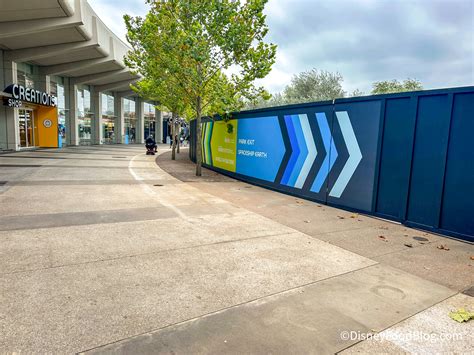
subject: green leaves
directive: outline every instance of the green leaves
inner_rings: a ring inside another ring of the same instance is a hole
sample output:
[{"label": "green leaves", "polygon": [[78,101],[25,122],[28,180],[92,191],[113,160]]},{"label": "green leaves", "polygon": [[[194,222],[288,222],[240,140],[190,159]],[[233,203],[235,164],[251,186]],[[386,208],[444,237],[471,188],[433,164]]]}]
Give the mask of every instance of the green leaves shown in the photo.
[{"label": "green leaves", "polygon": [[[143,18],[124,15],[124,19],[128,30],[127,37],[133,49],[125,59],[126,64],[144,77],[143,82],[138,84],[137,88],[142,94],[151,95],[169,108],[176,107],[194,106],[198,96],[202,99],[202,106],[207,114],[219,114],[227,110],[235,110],[241,107],[242,97],[250,100],[262,96],[267,96],[263,89],[254,86],[254,81],[267,75],[275,61],[276,45],[265,43],[263,40],[268,31],[263,12],[267,0],[249,0],[245,1],[221,0],[196,1],[188,0],[169,0],[167,1],[147,1],[151,6],[149,13]],[[226,74],[230,68],[238,68],[238,72],[231,75]]]},{"label": "green leaves", "polygon": [[319,71],[314,69],[300,73],[293,77],[290,85],[285,88],[284,95],[289,103],[297,103],[315,101],[333,100],[337,98],[344,97],[345,93],[342,87],[343,78],[340,73],[333,73],[326,71]]},{"label": "green leaves", "polygon": [[404,92],[411,91],[416,91],[423,90],[423,86],[419,80],[409,78],[402,82],[397,81],[399,80],[385,81],[379,81],[374,83],[373,86],[372,94],[383,94]]},{"label": "green leaves", "polygon": [[[124,16],[127,29],[127,38],[133,48],[125,59],[125,64],[144,77],[134,88],[141,95],[159,102],[171,111],[180,115],[193,116],[198,119],[197,146],[200,146],[199,122],[202,115],[222,114],[241,109],[244,100],[256,100],[261,97],[269,97],[266,91],[254,85],[254,81],[267,75],[275,61],[276,45],[263,42],[268,30],[263,12],[267,0],[206,0],[202,1],[192,0],[146,0],[152,6],[145,18]],[[198,163],[197,174],[200,175],[200,152],[198,148],[197,157]]]},{"label": "green leaves", "polygon": [[[252,100],[245,100],[244,105],[245,109],[252,109],[293,104],[331,100],[338,98],[346,97],[346,93],[342,88],[343,76],[339,73],[335,73],[312,69],[293,76],[290,84],[286,86],[283,92],[272,95],[266,95],[262,92]],[[407,79],[401,83],[397,80],[374,82],[373,87],[372,94],[381,94],[423,90],[422,83],[415,79]],[[365,93],[357,89],[348,94],[348,97],[357,97],[364,96]]]}]

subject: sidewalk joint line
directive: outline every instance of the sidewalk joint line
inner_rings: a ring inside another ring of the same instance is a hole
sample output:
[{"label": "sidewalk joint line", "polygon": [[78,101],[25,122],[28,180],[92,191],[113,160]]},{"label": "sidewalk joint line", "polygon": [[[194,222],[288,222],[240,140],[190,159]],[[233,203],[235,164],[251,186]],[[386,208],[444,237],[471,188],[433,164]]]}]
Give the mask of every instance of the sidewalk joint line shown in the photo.
[{"label": "sidewalk joint line", "polygon": [[122,259],[133,258],[142,256],[146,256],[177,251],[206,247],[223,244],[242,242],[262,238],[267,238],[285,235],[295,234],[292,232],[282,232],[284,233],[271,234],[269,235],[253,237],[238,239],[221,241],[213,243],[209,243],[178,248],[164,249],[156,251],[151,252],[120,256],[87,261],[83,262],[74,263],[58,265],[33,269],[15,271],[11,272],[4,273],[0,273],[0,276],[13,275],[15,274],[28,273],[53,269],[66,268],[75,266],[91,264],[95,263],[113,261]]},{"label": "sidewalk joint line", "polygon": [[373,264],[369,265],[356,269],[352,270],[336,275],[331,276],[315,281],[310,282],[305,284],[296,286],[280,291],[272,293],[230,306],[222,308],[218,310],[206,313],[199,316],[194,317],[158,328],[126,337],[112,342],[103,344],[92,348],[80,351],[76,354],[82,354],[92,350],[98,349],[106,346],[118,343],[134,338],[144,335],[157,332],[171,327],[181,325],[188,322],[202,318],[211,316],[215,314],[219,313],[251,303],[267,298],[277,296],[285,293],[289,293],[298,289],[307,287],[325,281],[352,273],[358,272],[364,270],[368,268],[377,266],[380,263],[376,262]]}]

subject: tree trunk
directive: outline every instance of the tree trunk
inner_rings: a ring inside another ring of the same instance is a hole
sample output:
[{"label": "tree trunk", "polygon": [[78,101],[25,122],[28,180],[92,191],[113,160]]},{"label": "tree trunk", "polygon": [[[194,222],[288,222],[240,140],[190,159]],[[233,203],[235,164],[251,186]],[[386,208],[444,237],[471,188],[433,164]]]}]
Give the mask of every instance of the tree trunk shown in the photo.
[{"label": "tree trunk", "polygon": [[177,147],[177,152],[179,155],[180,151],[180,141],[179,137],[180,133],[180,128],[179,123],[176,123],[175,134],[177,138],[176,140],[177,142],[176,141]]},{"label": "tree trunk", "polygon": [[172,147],[172,160],[176,160],[176,146],[175,133],[176,129],[175,124],[175,113],[172,113],[172,120],[171,129]]},{"label": "tree trunk", "polygon": [[201,109],[202,111],[201,102],[201,98],[199,95],[196,102],[196,158],[196,176],[202,176],[202,152],[201,121]]}]

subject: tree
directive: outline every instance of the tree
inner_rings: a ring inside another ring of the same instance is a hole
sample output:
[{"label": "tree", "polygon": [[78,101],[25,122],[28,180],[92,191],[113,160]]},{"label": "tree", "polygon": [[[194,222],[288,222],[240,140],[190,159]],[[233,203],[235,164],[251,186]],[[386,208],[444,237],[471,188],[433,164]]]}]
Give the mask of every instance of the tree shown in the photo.
[{"label": "tree", "polygon": [[371,94],[383,94],[404,92],[411,91],[416,91],[423,90],[423,86],[419,80],[415,79],[411,79],[409,78],[401,82],[395,79],[391,81],[380,81],[373,83],[373,88]]},{"label": "tree", "polygon": [[275,93],[277,94],[272,94],[270,98],[265,98],[261,97],[256,101],[252,101],[254,102],[248,101],[244,102],[243,107],[246,110],[250,110],[268,107],[272,107],[286,105],[287,103],[286,98],[280,93]]},{"label": "tree", "polygon": [[[197,122],[197,147],[201,147],[201,115],[208,114],[222,113],[239,109],[242,105],[243,97],[251,101],[268,95],[264,89],[253,84],[256,79],[266,77],[275,61],[276,45],[264,43],[264,38],[268,31],[263,10],[267,0],[249,0],[245,1],[225,0],[210,0],[206,1],[178,0],[156,1],[146,0],[152,6],[145,18],[125,16],[129,41],[132,46],[132,50],[127,57],[127,65],[135,71],[143,75],[150,85],[157,86],[171,80],[172,84],[167,84],[172,94],[178,96],[180,104],[192,106]],[[201,150],[197,148],[196,161],[196,175],[201,175]],[[231,68],[236,68],[238,73],[230,75],[224,73]],[[156,99],[161,102],[162,90],[156,90],[157,95]]]},{"label": "tree", "polygon": [[358,89],[356,89],[350,93],[349,97],[357,97],[364,96],[365,94],[365,93]]},{"label": "tree", "polygon": [[[333,73],[326,71],[319,71],[314,68],[308,71],[305,71],[293,76],[290,84],[286,86],[284,90],[280,93],[273,94],[270,99],[261,99],[255,102],[246,101],[244,107],[249,110],[260,108],[278,106],[308,102],[331,100],[345,96],[345,92],[342,87],[343,77],[339,72]],[[362,93],[357,90],[353,92],[356,94]]]},{"label": "tree", "polygon": [[283,94],[287,103],[299,103],[315,101],[333,100],[337,98],[344,97],[345,93],[342,87],[343,76],[339,73],[333,73],[326,71],[319,71],[316,69],[310,69],[312,70],[302,72],[294,76],[293,77],[290,84],[285,88]]},{"label": "tree", "polygon": [[[176,90],[176,83],[171,76],[162,81],[158,82],[151,81],[147,76],[134,85],[132,85],[132,89],[138,93],[141,97],[145,97],[152,100],[159,101],[158,107],[162,110],[171,111],[171,136],[173,137],[172,144],[172,160],[176,160],[176,150],[178,149],[179,154],[179,145],[176,147],[176,141],[174,138],[177,133],[177,117],[185,115],[189,110],[189,104],[186,100],[182,100],[180,96],[173,94],[173,90]],[[153,67],[147,67],[148,74],[153,71]]]}]

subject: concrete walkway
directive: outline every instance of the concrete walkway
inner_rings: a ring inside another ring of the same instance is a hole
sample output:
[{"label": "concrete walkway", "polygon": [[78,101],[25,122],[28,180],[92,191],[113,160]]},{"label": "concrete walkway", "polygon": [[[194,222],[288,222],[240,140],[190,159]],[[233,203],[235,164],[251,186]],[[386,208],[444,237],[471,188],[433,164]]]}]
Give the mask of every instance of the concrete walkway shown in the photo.
[{"label": "concrete walkway", "polygon": [[[69,353],[77,352],[172,353],[326,353],[391,349],[419,351],[421,343],[371,342],[345,338],[345,332],[373,333],[393,330],[409,332],[425,312],[432,315],[434,328],[427,325],[426,331],[448,332],[445,307],[474,306],[472,297],[458,293],[473,284],[473,246],[366,217],[359,216],[244,184],[206,171],[205,177],[198,180],[192,174],[192,167],[185,159],[169,164],[166,154],[157,158],[143,155],[143,147],[96,146],[2,154],[0,160],[0,352]],[[473,345],[473,325],[473,321],[456,330],[463,338],[461,342],[440,341],[431,347],[430,352],[467,349],[460,346]],[[435,248],[438,243],[449,245],[449,252]],[[414,245],[406,248],[407,239]],[[413,239],[415,235],[429,241]]]}]

